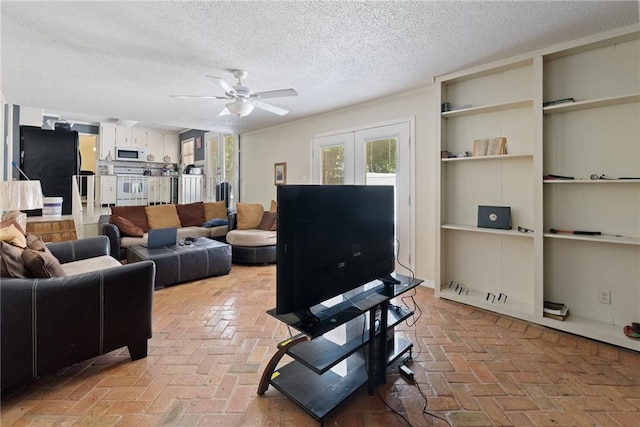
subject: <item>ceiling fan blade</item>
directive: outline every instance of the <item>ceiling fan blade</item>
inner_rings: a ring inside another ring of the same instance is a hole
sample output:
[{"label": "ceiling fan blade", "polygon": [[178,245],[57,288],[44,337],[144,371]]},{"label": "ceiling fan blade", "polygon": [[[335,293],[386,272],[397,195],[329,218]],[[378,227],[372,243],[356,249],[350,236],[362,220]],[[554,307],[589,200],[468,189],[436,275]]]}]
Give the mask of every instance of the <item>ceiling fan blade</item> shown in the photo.
[{"label": "ceiling fan blade", "polygon": [[231,99],[230,97],[226,96],[210,96],[190,95],[169,95],[174,98],[185,99]]},{"label": "ceiling fan blade", "polygon": [[289,111],[260,101],[258,101],[254,99],[247,100],[256,107],[273,113],[282,116],[286,115]]},{"label": "ceiling fan blade", "polygon": [[223,116],[230,115],[230,112],[226,106],[225,106],[223,110],[220,111],[219,116]]},{"label": "ceiling fan blade", "polygon": [[209,79],[223,89],[227,95],[232,96],[234,96],[236,93],[235,89],[229,84],[226,81],[219,77],[206,75],[205,77]]},{"label": "ceiling fan blade", "polygon": [[288,89],[284,89],[268,91],[259,92],[251,94],[251,98],[257,98],[261,99],[270,98],[282,97],[295,96],[299,96],[296,90],[292,88]]}]

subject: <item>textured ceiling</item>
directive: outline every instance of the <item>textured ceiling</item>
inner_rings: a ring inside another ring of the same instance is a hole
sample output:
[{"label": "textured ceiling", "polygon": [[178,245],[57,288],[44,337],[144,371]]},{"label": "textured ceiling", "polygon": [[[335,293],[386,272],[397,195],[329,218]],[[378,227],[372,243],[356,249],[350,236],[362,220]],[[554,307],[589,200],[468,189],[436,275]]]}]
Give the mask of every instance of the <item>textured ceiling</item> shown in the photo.
[{"label": "textured ceiling", "polygon": [[[7,103],[43,108],[47,113],[57,112],[67,120],[92,121],[108,119],[133,120],[145,126],[198,129],[242,133],[426,86],[435,76],[562,42],[639,22],[638,1],[610,1],[470,2],[448,1],[426,2],[348,2],[344,1],[278,2],[201,2],[183,1],[143,2],[15,2],[1,1],[1,91]],[[229,69],[247,69],[245,84],[255,92],[294,87],[300,96],[267,100],[272,104],[292,111],[284,117],[257,110],[243,118],[217,116],[226,101],[213,99],[176,99],[170,94],[222,95],[222,90],[203,76],[210,73],[235,84]]]}]

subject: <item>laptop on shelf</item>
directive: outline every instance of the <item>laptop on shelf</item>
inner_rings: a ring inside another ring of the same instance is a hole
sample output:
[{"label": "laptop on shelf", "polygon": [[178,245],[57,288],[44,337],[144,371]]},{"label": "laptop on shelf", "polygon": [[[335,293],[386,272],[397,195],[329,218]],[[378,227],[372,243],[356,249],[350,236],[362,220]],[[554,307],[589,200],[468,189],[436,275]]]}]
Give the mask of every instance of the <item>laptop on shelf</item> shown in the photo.
[{"label": "laptop on shelf", "polygon": [[173,227],[172,228],[150,229],[148,233],[147,244],[143,244],[142,246],[148,249],[153,249],[163,247],[172,246],[176,245],[177,241],[177,228]]},{"label": "laptop on shelf", "polygon": [[510,207],[496,206],[478,206],[478,222],[477,226],[480,228],[486,228],[503,229],[507,230],[511,229],[511,212]]}]

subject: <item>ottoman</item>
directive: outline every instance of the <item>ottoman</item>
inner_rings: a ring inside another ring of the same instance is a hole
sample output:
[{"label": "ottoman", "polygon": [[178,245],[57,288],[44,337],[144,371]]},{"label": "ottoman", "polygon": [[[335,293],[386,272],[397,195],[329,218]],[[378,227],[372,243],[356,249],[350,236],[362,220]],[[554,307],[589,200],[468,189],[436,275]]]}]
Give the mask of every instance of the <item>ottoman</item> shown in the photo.
[{"label": "ottoman", "polygon": [[159,248],[149,249],[141,245],[129,246],[127,254],[127,262],[131,263],[146,260],[152,260],[156,265],[156,271],[155,290],[166,286],[213,276],[227,275],[231,268],[231,249],[229,245],[209,238],[201,237],[191,245],[177,245]]}]

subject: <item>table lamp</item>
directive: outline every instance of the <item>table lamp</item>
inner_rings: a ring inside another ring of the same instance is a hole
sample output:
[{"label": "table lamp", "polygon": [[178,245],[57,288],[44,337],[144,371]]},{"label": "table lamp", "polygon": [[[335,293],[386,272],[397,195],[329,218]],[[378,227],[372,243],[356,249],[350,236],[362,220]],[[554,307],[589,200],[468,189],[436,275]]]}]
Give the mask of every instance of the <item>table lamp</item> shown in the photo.
[{"label": "table lamp", "polygon": [[11,181],[0,181],[0,207],[3,213],[2,220],[13,218],[26,232],[27,214],[19,211],[22,210],[41,209],[43,206],[43,196],[40,180],[13,180]]}]

